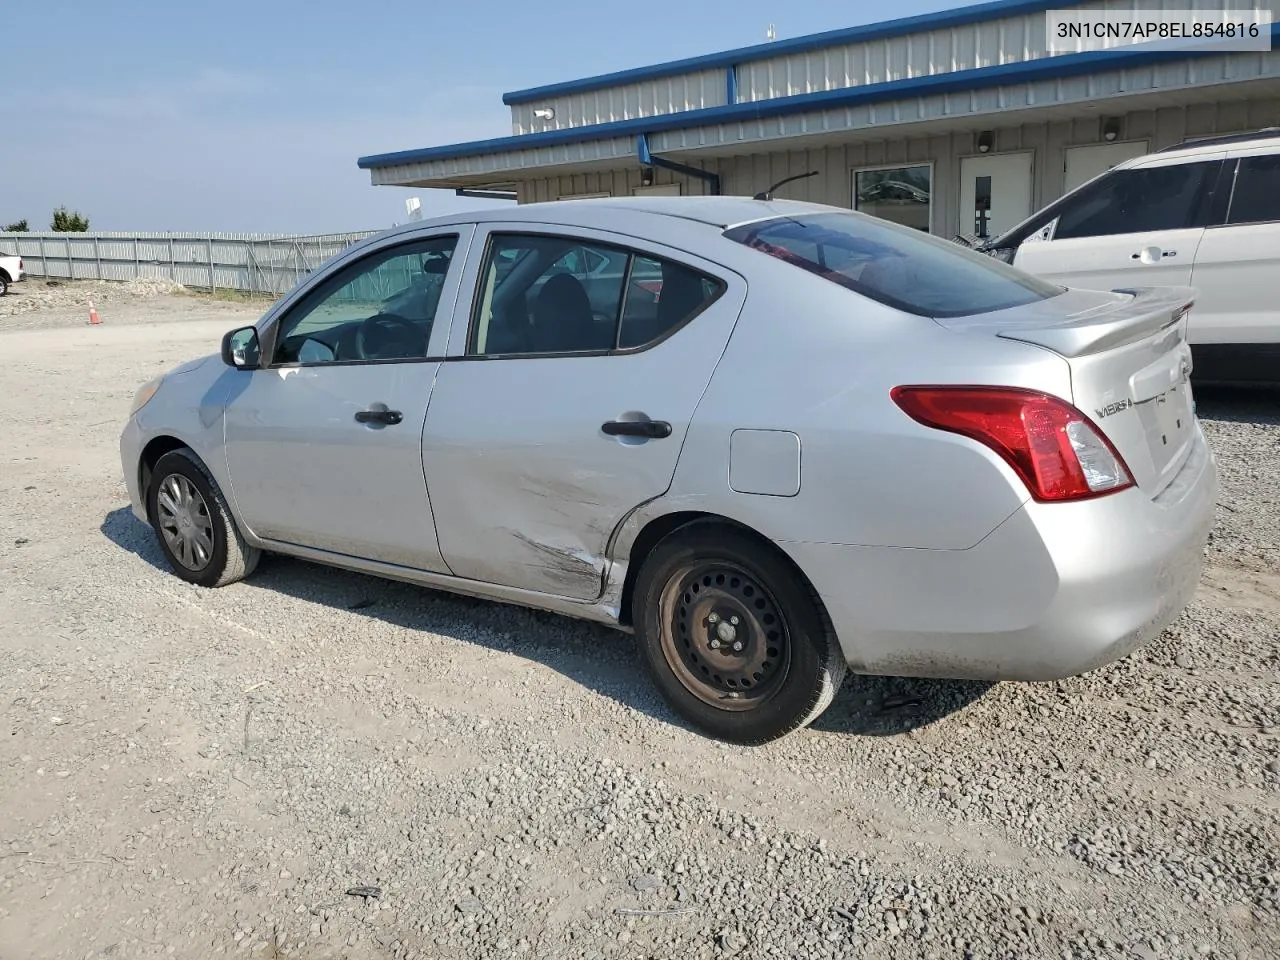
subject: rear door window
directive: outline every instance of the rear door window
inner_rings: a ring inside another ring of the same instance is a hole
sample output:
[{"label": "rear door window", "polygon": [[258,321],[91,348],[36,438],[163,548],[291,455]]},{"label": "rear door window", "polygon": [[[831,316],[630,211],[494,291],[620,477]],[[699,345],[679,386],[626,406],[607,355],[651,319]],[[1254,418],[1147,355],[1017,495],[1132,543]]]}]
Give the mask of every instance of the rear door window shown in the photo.
[{"label": "rear door window", "polygon": [[1061,210],[1052,238],[1058,240],[1191,228],[1205,225],[1206,189],[1222,161],[1215,160],[1117,171],[1101,179]]},{"label": "rear door window", "polygon": [[560,236],[498,233],[492,237],[475,306],[468,349],[471,356],[522,355],[558,355],[570,353],[603,353],[644,348],[666,337],[701,312],[724,292],[725,283],[682,264],[619,247]]},{"label": "rear door window", "polygon": [[1063,288],[1019,271],[996,259],[916,230],[853,212],[778,217],[726,229],[724,236],[899,310],[926,317],[957,317],[1016,307],[1058,295]]},{"label": "rear door window", "polygon": [[719,296],[722,287],[719,282],[679,263],[638,254],[632,262],[630,278],[622,311],[617,345],[619,349],[633,349],[658,340],[683,325],[688,318],[699,312]]},{"label": "rear door window", "polygon": [[1280,154],[1274,155],[1246,157],[1240,160],[1227,218],[1227,223],[1240,224],[1280,221]]}]

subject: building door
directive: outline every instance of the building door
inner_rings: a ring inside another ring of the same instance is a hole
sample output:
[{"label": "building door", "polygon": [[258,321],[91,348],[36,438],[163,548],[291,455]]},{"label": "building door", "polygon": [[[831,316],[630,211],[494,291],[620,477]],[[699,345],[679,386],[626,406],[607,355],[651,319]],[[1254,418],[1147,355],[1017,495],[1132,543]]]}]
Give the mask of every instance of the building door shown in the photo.
[{"label": "building door", "polygon": [[1032,152],[1021,153],[985,155],[962,158],[958,233],[971,235],[984,239],[996,237],[1015,226],[1032,213]]},{"label": "building door", "polygon": [[1065,194],[1118,164],[1127,160],[1142,156],[1149,152],[1149,141],[1141,140],[1072,147],[1065,149],[1065,181],[1063,190]]}]

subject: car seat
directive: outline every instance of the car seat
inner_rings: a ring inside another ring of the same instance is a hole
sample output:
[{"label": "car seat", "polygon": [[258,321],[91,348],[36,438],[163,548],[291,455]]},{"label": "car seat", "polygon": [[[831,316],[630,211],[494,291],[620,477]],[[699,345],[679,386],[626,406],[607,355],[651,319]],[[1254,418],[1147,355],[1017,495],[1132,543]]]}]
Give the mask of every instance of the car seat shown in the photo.
[{"label": "car seat", "polygon": [[613,343],[604,341],[603,333],[611,338],[611,331],[600,331],[595,323],[588,295],[582,283],[570,274],[562,273],[551,277],[537,294],[532,313],[531,349],[537,352],[548,353],[610,349]]},{"label": "car seat", "polygon": [[677,326],[702,305],[706,298],[701,277],[687,269],[675,264],[663,262],[662,267],[662,285],[654,316],[629,321],[624,313],[622,337],[619,345],[624,348],[641,346],[661,337]]}]

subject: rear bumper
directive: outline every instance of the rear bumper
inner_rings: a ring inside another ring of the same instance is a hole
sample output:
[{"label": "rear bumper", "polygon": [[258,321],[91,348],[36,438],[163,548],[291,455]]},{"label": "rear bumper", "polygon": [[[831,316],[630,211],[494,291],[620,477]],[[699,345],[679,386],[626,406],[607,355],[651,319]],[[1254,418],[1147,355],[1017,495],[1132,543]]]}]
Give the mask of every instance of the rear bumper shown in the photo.
[{"label": "rear bumper", "polygon": [[1037,681],[1052,680],[1083,673],[1124,656],[1156,637],[1179,614],[1194,595],[1203,567],[1204,548],[1214,517],[1218,480],[1212,454],[1198,425],[1190,457],[1169,486],[1154,500],[1138,489],[1075,504],[1026,504],[978,545],[966,550],[919,550],[788,542],[782,544],[807,574],[825,603],[848,661],[857,672],[908,676]]}]

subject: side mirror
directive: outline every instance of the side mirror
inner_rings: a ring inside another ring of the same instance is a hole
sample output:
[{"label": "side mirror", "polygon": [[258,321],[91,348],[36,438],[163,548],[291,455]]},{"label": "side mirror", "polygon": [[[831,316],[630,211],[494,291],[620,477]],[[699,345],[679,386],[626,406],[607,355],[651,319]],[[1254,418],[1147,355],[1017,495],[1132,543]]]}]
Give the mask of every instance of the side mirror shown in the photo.
[{"label": "side mirror", "polygon": [[250,370],[259,369],[261,358],[261,350],[257,329],[253,325],[228,331],[223,337],[221,345],[221,354],[223,362],[227,365],[239,369]]}]

